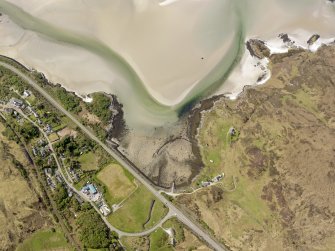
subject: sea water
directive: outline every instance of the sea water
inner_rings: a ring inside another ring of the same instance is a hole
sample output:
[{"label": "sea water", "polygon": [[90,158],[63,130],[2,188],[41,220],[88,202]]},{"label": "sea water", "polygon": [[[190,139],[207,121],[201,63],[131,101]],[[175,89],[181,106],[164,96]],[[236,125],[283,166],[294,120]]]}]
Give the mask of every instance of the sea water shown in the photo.
[{"label": "sea water", "polygon": [[101,0],[97,1],[83,0],[0,0],[0,12],[4,14],[0,18],[0,53],[14,58],[27,66],[43,72],[52,82],[61,84],[68,89],[84,96],[90,93],[100,91],[116,94],[124,105],[127,123],[132,127],[144,127],[161,125],[165,123],[176,121],[180,112],[191,103],[217,93],[225,93],[233,98],[247,85],[254,84],[261,74],[270,74],[266,69],[267,60],[255,61],[245,48],[245,42],[252,37],[267,41],[274,50],[279,47],[286,51],[277,35],[285,32],[302,47],[312,34],[318,34],[325,39],[335,37],[335,17],[334,4],[326,0]]}]

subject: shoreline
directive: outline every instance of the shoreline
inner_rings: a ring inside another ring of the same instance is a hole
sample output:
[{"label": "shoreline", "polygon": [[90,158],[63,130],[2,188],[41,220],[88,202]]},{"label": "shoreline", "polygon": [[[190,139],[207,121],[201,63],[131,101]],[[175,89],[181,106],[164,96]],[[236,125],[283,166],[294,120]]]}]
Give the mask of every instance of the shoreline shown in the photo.
[{"label": "shoreline", "polygon": [[[196,117],[195,119],[196,127],[192,128],[192,132],[190,136],[192,136],[192,142],[195,141],[197,145],[197,152],[196,154],[202,158],[201,153],[201,147],[202,147],[199,143],[198,139],[199,133],[203,125],[203,118],[205,113],[211,112],[214,107],[216,103],[224,100],[233,101],[237,101],[244,98],[244,95],[247,95],[247,90],[257,88],[263,85],[266,85],[266,82],[272,78],[271,74],[265,81],[260,84],[254,85],[245,85],[240,93],[233,99],[229,98],[226,94],[222,94],[214,96],[208,99],[201,101],[200,103],[204,102],[205,105],[200,104],[196,107],[192,109],[192,113],[194,111]],[[271,54],[269,58],[269,62],[271,63],[272,56],[285,55],[290,56],[292,52],[293,54],[298,53],[302,50],[312,52],[310,53],[314,53],[317,51],[313,51],[297,47],[295,48],[290,48],[288,52],[284,53],[277,53]],[[323,44],[317,48],[331,46],[335,46],[335,40],[328,44]],[[201,168],[198,173],[192,178],[192,183],[197,177],[197,176],[201,175]]]},{"label": "shoreline", "polygon": [[[242,2],[229,6],[222,1],[213,0],[213,3],[189,3],[185,1],[160,1],[148,4],[136,2],[133,9],[124,6],[125,21],[141,39],[136,46],[132,43],[119,44],[130,34],[120,27],[113,33],[112,27],[106,27],[102,25],[111,18],[97,5],[94,14],[102,14],[95,22],[88,22],[89,26],[85,28],[86,21],[76,16],[64,16],[64,20],[56,19],[58,15],[62,16],[61,10],[72,7],[71,3],[63,4],[53,1],[42,7],[30,6],[23,3],[9,4],[1,4],[2,11],[6,17],[7,22],[2,22],[2,33],[5,38],[0,47],[2,53],[9,55],[42,72],[54,83],[59,83],[68,90],[73,92],[85,101],[91,101],[85,97],[94,92],[101,92],[117,94],[126,109],[126,116],[133,126],[161,125],[166,122],[177,119],[177,113],[194,100],[202,99],[205,94],[209,97],[224,93],[233,99],[237,97],[245,85],[260,84],[270,77],[264,75],[262,68],[266,68],[266,62],[251,60],[247,51],[243,55],[244,45],[248,38],[258,37],[266,42],[272,52],[287,52],[291,46],[283,43],[276,35],[283,31],[287,31],[295,46],[307,48],[306,42],[312,31],[317,29],[323,37],[334,36],[329,24],[334,18],[330,14],[331,8],[320,2],[301,6],[299,11],[288,4],[280,4],[274,1],[270,11],[288,18],[276,20],[275,28],[265,27],[257,10],[252,9],[249,2],[242,8]],[[159,35],[166,21],[175,15],[174,22],[179,16],[180,10],[193,5],[197,8],[201,4],[205,10],[197,15],[191,13],[194,20],[180,25],[194,28],[181,33],[176,27],[169,29],[180,41],[167,48],[167,39],[154,39],[150,34],[144,37],[136,32],[140,26],[129,21],[129,17],[136,18],[140,12],[145,17],[155,18],[149,10],[155,13],[166,12],[162,24],[151,28]],[[217,19],[229,21],[235,10],[241,9],[241,16],[239,20],[230,20],[235,29],[223,29]],[[314,51],[323,44],[332,41],[322,37],[308,49]],[[56,9],[51,17],[43,15],[43,7]],[[75,14],[90,13],[92,9],[82,6],[81,10],[72,10]],[[213,6],[228,11],[230,7],[236,7],[223,15],[213,11]],[[24,32],[24,41],[18,42],[18,34]],[[137,85],[137,74],[145,88]],[[317,11],[309,20],[305,20],[308,13],[314,14],[313,10]],[[297,12],[297,17],[293,18],[287,11]],[[241,56],[229,52],[236,51],[238,46]],[[252,26],[248,24],[249,18],[256,21]],[[209,37],[204,33],[208,29],[212,30]],[[117,7],[106,1],[106,6]],[[263,8],[272,4],[264,2]],[[235,33],[242,33],[233,39]],[[251,65],[260,63],[258,68]],[[146,46],[151,50],[142,50]],[[232,59],[235,64],[228,64]],[[168,5],[168,7],[158,7],[161,5]],[[238,63],[242,56],[243,61]],[[129,99],[130,94],[133,98]]]},{"label": "shoreline", "polygon": [[[177,185],[176,188],[181,190],[186,187],[190,185],[195,178],[200,174],[202,169],[204,166],[202,159],[201,152],[201,146],[198,145],[198,134],[201,129],[202,118],[204,113],[210,111],[214,107],[216,102],[222,99],[234,100],[225,94],[221,94],[217,95],[214,95],[198,102],[191,108],[189,112],[185,113],[178,121],[186,128],[185,134],[191,144],[192,152],[193,157],[191,167],[192,165],[191,173],[187,180]],[[271,75],[262,79],[258,84],[254,85],[247,85],[243,86],[243,90],[236,96],[236,99],[242,98],[246,90],[250,88],[256,88],[260,85],[266,83],[268,79]],[[5,56],[1,56],[9,61],[13,61],[25,70],[31,72],[31,70],[16,60]],[[46,79],[44,75],[40,73],[44,79],[44,83],[49,85],[53,87],[57,86],[63,88],[69,92],[66,88],[59,84],[54,84]],[[160,176],[157,181],[150,178],[155,185],[163,188],[168,189],[168,187],[164,185],[163,186],[159,185],[160,181]],[[282,54],[289,54],[295,51],[304,50],[301,48],[292,48],[286,53],[279,53]],[[174,141],[170,142],[168,136],[165,135],[165,141],[164,141],[167,146],[171,143],[175,143]],[[120,124],[123,130],[127,129],[127,124]],[[116,139],[122,142],[122,137],[119,135],[117,135]],[[271,59],[272,55],[269,55],[269,61],[271,64]],[[109,134],[109,139],[115,137]],[[150,144],[150,140],[155,140],[152,138],[146,142]],[[123,111],[121,103],[119,108]],[[330,46],[334,43],[329,44],[324,46]],[[33,69],[33,71],[38,73],[39,72]],[[172,125],[171,129],[173,130],[174,126]],[[76,94],[75,92],[70,92]],[[129,156],[126,154],[127,158]],[[136,135],[136,129],[135,132]]]}]

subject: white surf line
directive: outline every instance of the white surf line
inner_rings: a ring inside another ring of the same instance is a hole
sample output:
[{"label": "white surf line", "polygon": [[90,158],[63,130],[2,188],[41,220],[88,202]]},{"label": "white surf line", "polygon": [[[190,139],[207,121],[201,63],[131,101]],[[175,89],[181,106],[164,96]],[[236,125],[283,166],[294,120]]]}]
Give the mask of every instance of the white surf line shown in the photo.
[{"label": "white surf line", "polygon": [[279,36],[273,39],[266,40],[262,40],[270,51],[271,55],[274,54],[281,54],[286,53],[291,49],[299,49],[299,48],[313,52],[316,52],[321,46],[326,45],[330,45],[335,42],[335,37],[325,38],[319,37],[314,43],[310,44],[308,44],[308,40],[314,36],[315,35],[317,35],[317,33],[314,34],[303,31],[298,31],[294,34],[287,34],[287,35],[290,40],[291,41],[285,42],[284,42]]},{"label": "white surf line", "polygon": [[[251,55],[247,49],[243,57],[244,59],[241,63],[230,76],[227,82],[234,83],[244,83],[241,89],[238,88],[234,91],[230,92],[218,91],[217,94],[221,94],[230,99],[231,100],[236,100],[243,92],[245,86],[256,86],[264,84],[272,77],[271,72],[268,66],[270,61],[268,56],[261,59]],[[318,33],[312,33],[301,30],[295,32],[286,34],[289,40],[284,42],[280,35],[272,39],[264,40],[257,37],[250,37],[247,41],[251,39],[256,39],[263,42],[266,47],[270,50],[270,55],[288,53],[292,49],[303,49],[315,53],[320,48],[325,45],[326,46],[335,44],[335,37],[327,38],[320,37],[314,42],[310,44],[307,42]],[[261,77],[264,77],[259,81],[257,79]]]}]

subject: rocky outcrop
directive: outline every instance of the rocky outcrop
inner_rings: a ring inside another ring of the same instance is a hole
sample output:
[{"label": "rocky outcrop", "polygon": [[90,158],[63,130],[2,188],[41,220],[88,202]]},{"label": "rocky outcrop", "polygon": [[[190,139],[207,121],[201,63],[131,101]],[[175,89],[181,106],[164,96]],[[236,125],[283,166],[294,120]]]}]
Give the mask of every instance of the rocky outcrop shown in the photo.
[{"label": "rocky outcrop", "polygon": [[270,52],[269,48],[265,45],[265,42],[257,39],[249,39],[251,40],[247,41],[246,46],[248,50],[251,55],[260,59],[262,59],[270,56]]}]

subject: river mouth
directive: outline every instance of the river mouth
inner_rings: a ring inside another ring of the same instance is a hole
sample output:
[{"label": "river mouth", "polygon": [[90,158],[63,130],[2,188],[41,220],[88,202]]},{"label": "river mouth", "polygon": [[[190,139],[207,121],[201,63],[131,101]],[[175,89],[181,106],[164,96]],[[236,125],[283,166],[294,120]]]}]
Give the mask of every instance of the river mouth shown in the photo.
[{"label": "river mouth", "polygon": [[294,37],[307,41],[311,34],[317,33],[324,37],[334,37],[333,25],[335,22],[334,5],[327,0],[297,0],[293,2],[286,0],[259,0],[257,5],[250,0],[168,1],[128,1],[120,0],[91,2],[83,0],[59,1],[52,0],[47,2],[40,0],[28,1],[13,0],[0,2],[0,11],[4,14],[1,18],[0,33],[4,39],[0,42],[0,53],[14,58],[27,66],[43,72],[51,82],[59,83],[68,89],[82,95],[100,91],[116,94],[124,105],[126,120],[128,125],[135,128],[150,128],[177,121],[181,114],[200,100],[219,93],[228,93],[233,97],[241,91],[245,85],[255,84],[257,77],[250,68],[246,70],[243,64],[254,64],[246,56],[245,43],[251,36],[270,41],[281,33],[287,33]]}]

